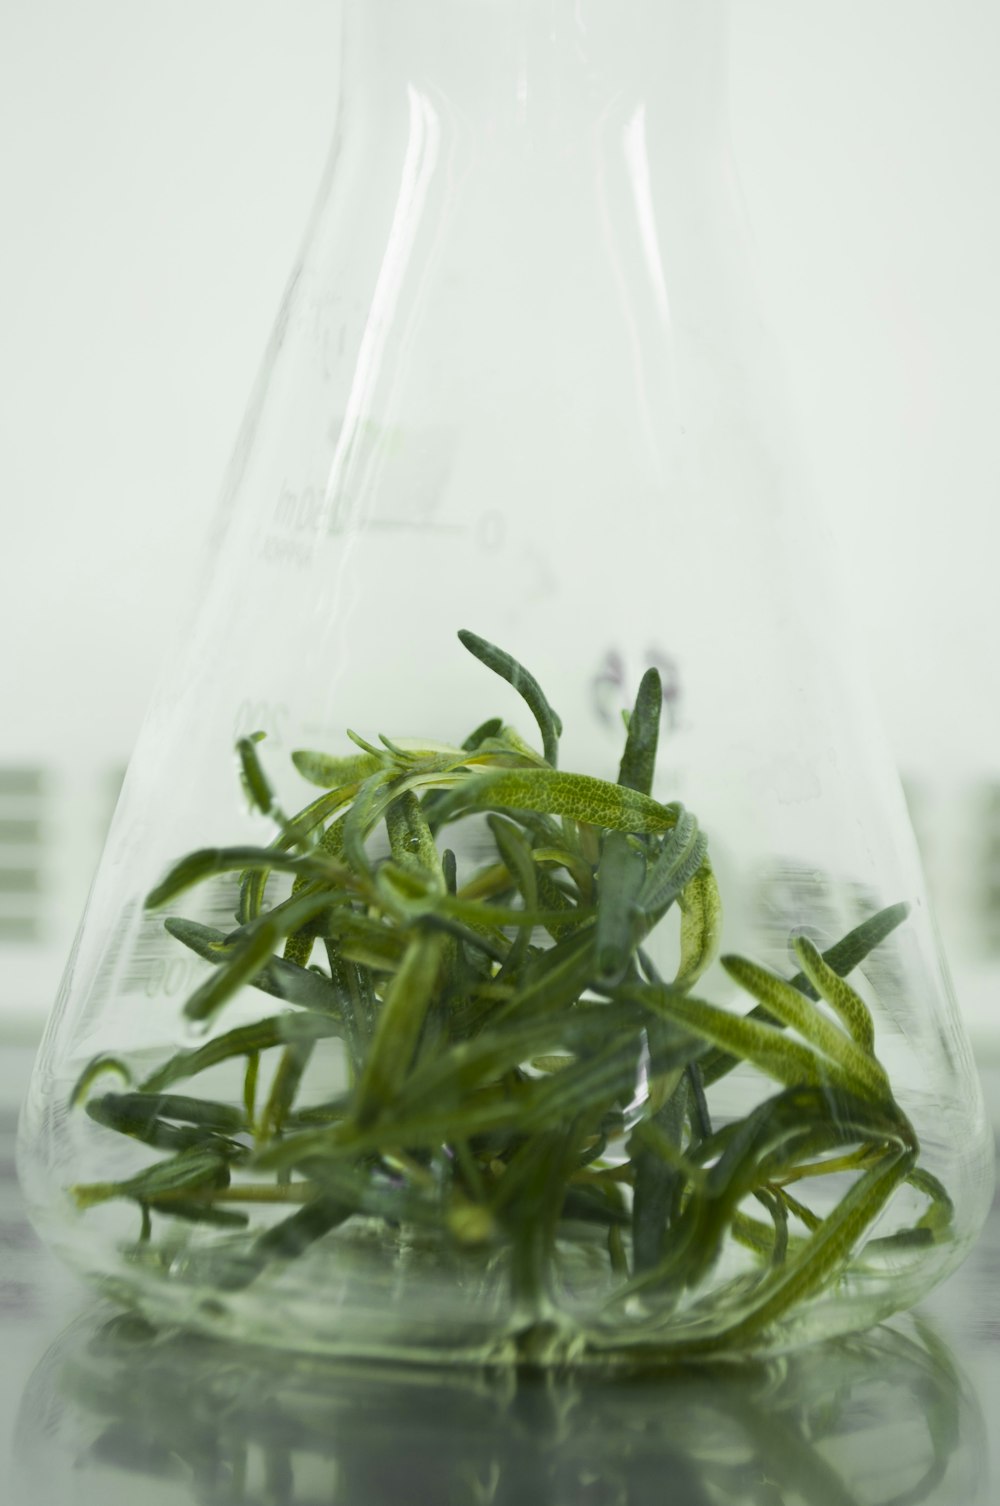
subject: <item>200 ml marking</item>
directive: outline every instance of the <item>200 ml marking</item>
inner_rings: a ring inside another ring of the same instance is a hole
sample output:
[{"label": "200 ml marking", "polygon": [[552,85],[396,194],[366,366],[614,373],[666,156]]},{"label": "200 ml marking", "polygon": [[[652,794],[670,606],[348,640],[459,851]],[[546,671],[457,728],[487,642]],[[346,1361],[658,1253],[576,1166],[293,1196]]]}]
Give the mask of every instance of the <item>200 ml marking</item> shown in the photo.
[{"label": "200 ml marking", "polygon": [[489,509],[467,520],[441,518],[431,515],[426,508],[412,514],[390,514],[362,511],[355,497],[343,492],[330,500],[319,487],[310,484],[298,490],[283,483],[273,509],[270,529],[265,536],[261,548],[261,557],[273,563],[303,568],[312,561],[316,542],[323,537],[340,537],[367,532],[383,534],[417,534],[467,536],[482,551],[492,553],[504,547],[507,537],[506,520],[500,509]]}]

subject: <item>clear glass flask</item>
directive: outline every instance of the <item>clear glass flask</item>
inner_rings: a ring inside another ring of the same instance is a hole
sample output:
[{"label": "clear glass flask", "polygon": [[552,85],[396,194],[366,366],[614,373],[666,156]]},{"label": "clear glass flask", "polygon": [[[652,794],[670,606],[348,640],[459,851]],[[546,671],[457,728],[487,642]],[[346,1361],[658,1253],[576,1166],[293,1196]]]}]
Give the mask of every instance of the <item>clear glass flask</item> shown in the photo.
[{"label": "clear glass flask", "polygon": [[899,787],[850,638],[851,604],[810,510],[750,276],[729,156],[725,104],[725,6],[714,0],[346,0],[341,111],[326,175],[239,443],[190,623],[151,706],[30,1088],[21,1138],[22,1176],[40,1228],[75,1265],[154,1317],[261,1341],[337,1352],[551,1364],[781,1349],[870,1323],[915,1300],[962,1258],[989,1206],[993,1157],[974,1067],[938,949]]}]

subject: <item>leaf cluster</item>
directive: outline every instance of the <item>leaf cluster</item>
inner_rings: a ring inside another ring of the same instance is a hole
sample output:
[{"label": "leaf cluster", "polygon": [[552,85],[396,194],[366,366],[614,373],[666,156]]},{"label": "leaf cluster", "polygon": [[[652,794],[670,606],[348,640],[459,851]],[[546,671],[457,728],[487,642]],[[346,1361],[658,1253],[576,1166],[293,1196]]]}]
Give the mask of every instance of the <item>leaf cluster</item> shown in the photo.
[{"label": "leaf cluster", "polygon": [[[662,692],[655,670],[644,677],[631,715],[616,783],[557,768],[561,722],[533,676],[505,652],[468,632],[463,646],[520,692],[540,731],[541,753],[498,718],[483,722],[460,746],[359,738],[348,756],[295,752],[295,767],[320,793],[291,819],[282,815],[252,738],[238,744],[244,790],[279,830],[270,846],[199,849],[176,864],[147,899],[157,909],[220,874],[240,877],[236,926],[225,932],[173,914],[164,921],[170,935],[212,966],[183,1008],[189,1022],[211,1033],[137,1082],[127,1061],[106,1053],[89,1064],[73,1094],[93,1120],[162,1154],[132,1179],[74,1188],[80,1207],[119,1197],[140,1205],[146,1239],[154,1216],[243,1229],[263,1204],[280,1216],[247,1231],[219,1271],[219,1285],[242,1288],[353,1219],[374,1222],[391,1242],[407,1226],[434,1238],[448,1267],[502,1271],[521,1355],[542,1358],[571,1326],[594,1348],[751,1349],[789,1310],[840,1276],[897,1187],[907,1179],[928,1199],[920,1224],[892,1237],[909,1243],[946,1237],[951,1207],[942,1187],[917,1165],[919,1145],[876,1056],[871,1012],[845,976],[905,918],[904,905],[880,912],[822,954],[803,937],[793,941],[801,972],[786,980],[742,957],[723,956],[724,969],[754,1007],[738,1014],[693,992],[717,954],[723,913],[704,835],[691,811],[652,798]],[[753,1070],[771,1093],[743,1118],[721,1117],[713,1105],[717,1085],[738,1065]],[[242,1066],[240,1105],[172,1091],[227,1061]],[[220,1028],[226,1004],[249,987],[276,1001],[255,1024]],[[676,974],[661,978],[645,944],[676,915]],[[325,1092],[318,1044],[339,1040],[348,1085]],[[587,1319],[568,1318],[566,1298],[582,1259],[595,1297]],[[801,1195],[801,1185],[835,1178],[843,1190],[821,1217]],[[745,1271],[713,1291],[710,1278],[723,1253],[738,1246]],[[125,1092],[91,1092],[108,1070],[124,1079]],[[466,872],[458,852],[480,854]]]}]

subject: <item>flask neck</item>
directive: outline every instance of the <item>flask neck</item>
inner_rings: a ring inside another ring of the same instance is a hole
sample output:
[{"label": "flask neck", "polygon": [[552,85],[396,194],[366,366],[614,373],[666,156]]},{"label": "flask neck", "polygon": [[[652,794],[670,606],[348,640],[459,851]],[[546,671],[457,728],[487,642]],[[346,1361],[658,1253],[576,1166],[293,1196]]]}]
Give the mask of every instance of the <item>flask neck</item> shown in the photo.
[{"label": "flask neck", "polygon": [[661,139],[688,154],[722,143],[726,134],[726,0],[534,0],[345,0],[341,133],[365,136],[369,149],[407,119],[416,96],[449,115],[463,132],[507,151],[519,146],[538,158],[571,156],[588,148],[590,133],[611,115],[620,118],[641,109]]}]

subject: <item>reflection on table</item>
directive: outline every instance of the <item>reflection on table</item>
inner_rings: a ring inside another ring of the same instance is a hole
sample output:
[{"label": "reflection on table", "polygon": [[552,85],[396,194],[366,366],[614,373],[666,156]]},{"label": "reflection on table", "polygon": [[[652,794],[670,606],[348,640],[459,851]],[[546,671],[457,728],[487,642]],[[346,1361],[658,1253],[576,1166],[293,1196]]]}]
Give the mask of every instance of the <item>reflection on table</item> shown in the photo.
[{"label": "reflection on table", "polygon": [[926,1321],[909,1317],[862,1335],[754,1366],[715,1365],[612,1380],[580,1375],[384,1367],[249,1348],[152,1328],[143,1319],[98,1308],[83,1314],[50,1349],[25,1392],[17,1425],[16,1501],[155,1506],[378,1506],[388,1502],[439,1506],[625,1506],[653,1502],[684,1506],[972,1506],[987,1499],[985,1430],[978,1405],[945,1344]]}]

